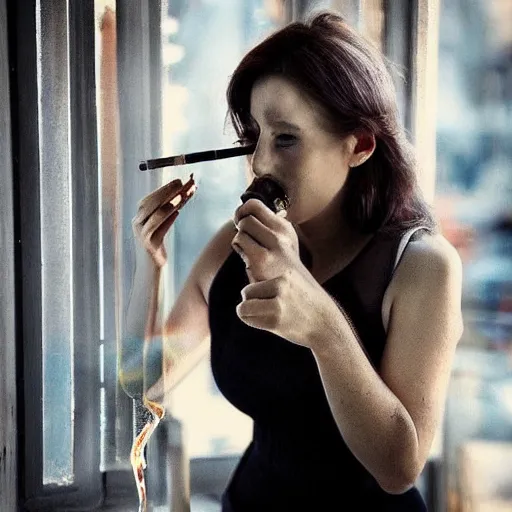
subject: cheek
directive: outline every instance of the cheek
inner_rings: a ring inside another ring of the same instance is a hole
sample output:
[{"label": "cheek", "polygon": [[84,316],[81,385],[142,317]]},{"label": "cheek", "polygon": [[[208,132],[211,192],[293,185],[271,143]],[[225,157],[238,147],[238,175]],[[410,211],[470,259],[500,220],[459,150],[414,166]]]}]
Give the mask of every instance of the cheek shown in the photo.
[{"label": "cheek", "polygon": [[347,175],[347,171],[338,158],[325,158],[325,155],[312,154],[297,161],[293,178],[290,182],[290,197],[293,203],[289,213],[295,222],[303,221],[316,215],[321,211],[337,196],[344,185]]},{"label": "cheek", "polygon": [[308,159],[304,157],[304,152],[298,147],[292,147],[281,151],[279,155],[279,165],[276,174],[281,177],[286,186],[288,194],[293,204],[297,201],[297,196],[300,196],[308,179]]}]

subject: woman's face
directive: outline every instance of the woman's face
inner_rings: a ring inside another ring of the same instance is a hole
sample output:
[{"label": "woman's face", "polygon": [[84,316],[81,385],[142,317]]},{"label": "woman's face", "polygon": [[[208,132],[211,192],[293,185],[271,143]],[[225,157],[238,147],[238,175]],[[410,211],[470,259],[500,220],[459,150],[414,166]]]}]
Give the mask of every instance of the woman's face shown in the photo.
[{"label": "woman's face", "polygon": [[285,187],[291,203],[288,213],[288,219],[298,224],[306,222],[320,215],[328,207],[340,201],[340,193],[346,180],[350,163],[357,141],[354,136],[344,137],[328,131],[326,118],[322,107],[315,103],[290,81],[278,76],[270,76],[256,81],[251,94],[251,109],[257,141],[256,149],[251,159],[251,168],[254,175],[259,177],[268,174],[274,177]]}]

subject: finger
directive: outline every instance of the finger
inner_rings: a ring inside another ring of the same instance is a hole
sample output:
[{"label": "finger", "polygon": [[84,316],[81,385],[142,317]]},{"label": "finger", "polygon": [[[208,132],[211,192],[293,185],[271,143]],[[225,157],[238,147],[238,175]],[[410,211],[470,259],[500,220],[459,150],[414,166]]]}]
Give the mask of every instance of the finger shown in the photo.
[{"label": "finger", "polygon": [[237,305],[236,310],[237,316],[243,321],[250,326],[262,329],[270,330],[274,329],[278,326],[281,313],[279,302],[274,299],[253,299],[248,301],[244,301]]},{"label": "finger", "polygon": [[139,203],[139,207],[136,219],[139,223],[143,223],[159,208],[170,203],[176,209],[181,209],[190,199],[194,194],[197,188],[191,174],[190,178],[184,185],[179,178],[174,180],[153,192],[144,198]]},{"label": "finger", "polygon": [[172,205],[165,205],[156,210],[149,218],[146,222],[142,227],[140,231],[140,236],[145,240],[151,240],[156,232],[162,228],[165,224],[169,222],[173,222],[178,212]]},{"label": "finger", "polygon": [[253,283],[257,282],[256,276],[254,274],[251,268],[246,268],[246,272],[249,282],[249,283]]},{"label": "finger", "polygon": [[234,219],[235,226],[237,227],[242,218],[252,215],[258,219],[262,224],[274,231],[281,231],[288,229],[289,222],[284,219],[283,214],[279,215],[276,214],[261,201],[253,198],[247,201],[236,209]]},{"label": "finger", "polygon": [[169,217],[162,222],[158,228],[154,233],[152,237],[156,245],[161,245],[165,236],[175,221],[179,214],[179,211],[173,211]]},{"label": "finger", "polygon": [[195,184],[192,173],[189,179],[184,185],[181,179],[175,179],[164,185],[146,196],[141,202],[145,207],[148,203],[151,207],[155,204],[158,206],[168,201],[174,197],[179,193],[184,192],[189,189]]},{"label": "finger", "polygon": [[187,203],[194,194],[197,188],[193,179],[191,175],[191,177],[181,188],[177,193],[175,192],[164,197],[160,205],[159,206],[170,204],[175,208],[179,210]]},{"label": "finger", "polygon": [[243,318],[263,316],[266,315],[273,314],[274,301],[271,299],[251,299],[249,300],[245,300],[238,304],[236,309],[238,316]]},{"label": "finger", "polygon": [[238,231],[236,235],[233,238],[231,244],[234,250],[239,254],[246,265],[246,267],[250,267],[255,262],[262,264],[268,263],[269,252],[268,249],[259,244],[258,241],[253,238],[247,233],[243,231]]},{"label": "finger", "polygon": [[279,277],[247,285],[241,290],[241,294],[244,301],[249,301],[255,299],[272,299],[282,295],[286,292],[287,282],[283,277],[279,276]]},{"label": "finger", "polygon": [[248,235],[260,245],[268,249],[272,249],[276,248],[278,244],[278,240],[275,232],[262,223],[258,218],[253,215],[249,215],[242,218],[238,223],[237,228],[239,233],[244,233]]},{"label": "finger", "polygon": [[175,179],[147,195],[140,200],[137,205],[139,211],[144,211],[147,215],[151,215],[165,200],[167,198],[171,199],[179,193],[183,187],[183,182],[179,179]]},{"label": "finger", "polygon": [[[278,213],[274,213],[270,210],[260,201],[255,199],[251,199],[244,204],[249,206],[245,208],[240,207],[235,213],[234,222],[236,227],[246,229],[264,246],[270,249],[284,248],[290,246],[294,247],[298,246],[298,237],[293,224],[286,219],[286,210],[282,210]],[[253,222],[253,218],[258,222]],[[252,219],[246,221],[243,219]],[[245,217],[241,216],[247,214]],[[247,228],[245,224],[247,221]]]},{"label": "finger", "polygon": [[[178,209],[181,209],[191,198],[197,190],[197,186],[193,178],[193,175],[190,175],[190,179],[184,184],[179,194],[181,196],[181,200],[179,204],[176,204],[176,200],[166,201],[176,205]],[[177,199],[176,195],[173,199]]]}]

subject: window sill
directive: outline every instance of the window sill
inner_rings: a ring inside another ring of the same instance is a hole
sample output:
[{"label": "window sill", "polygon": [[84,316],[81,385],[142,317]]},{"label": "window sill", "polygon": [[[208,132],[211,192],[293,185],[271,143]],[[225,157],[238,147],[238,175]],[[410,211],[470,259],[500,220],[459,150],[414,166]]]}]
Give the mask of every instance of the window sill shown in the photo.
[{"label": "window sill", "polygon": [[[221,512],[221,502],[214,497],[202,495],[193,495],[191,498],[191,503],[190,512]],[[123,500],[117,499],[115,503],[105,503],[97,512],[125,512],[128,510],[136,510],[137,504],[131,499],[127,499]],[[148,507],[153,512],[169,512],[169,508],[164,506],[152,508]]]}]

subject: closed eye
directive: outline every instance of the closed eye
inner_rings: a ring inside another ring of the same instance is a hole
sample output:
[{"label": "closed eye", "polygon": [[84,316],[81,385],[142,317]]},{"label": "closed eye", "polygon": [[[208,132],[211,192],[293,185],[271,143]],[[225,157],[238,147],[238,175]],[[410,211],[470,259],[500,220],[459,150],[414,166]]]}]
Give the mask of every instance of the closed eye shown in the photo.
[{"label": "closed eye", "polygon": [[289,147],[294,145],[297,141],[297,137],[293,135],[289,134],[280,134],[276,136],[276,145],[279,147]]}]

